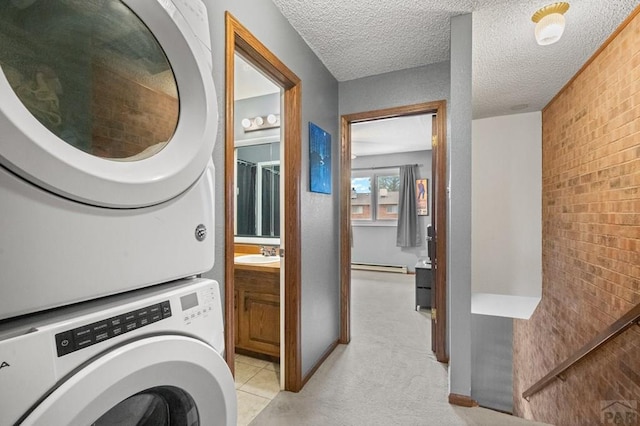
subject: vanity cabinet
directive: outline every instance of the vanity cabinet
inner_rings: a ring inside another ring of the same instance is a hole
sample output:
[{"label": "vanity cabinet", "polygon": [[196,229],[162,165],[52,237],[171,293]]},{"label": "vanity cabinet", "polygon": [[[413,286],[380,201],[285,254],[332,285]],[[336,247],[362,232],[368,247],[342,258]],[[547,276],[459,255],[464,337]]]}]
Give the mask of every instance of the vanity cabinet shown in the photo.
[{"label": "vanity cabinet", "polygon": [[234,272],[235,282],[235,311],[236,333],[235,342],[236,348],[256,353],[268,355],[274,357],[280,357],[280,286],[279,281],[280,277],[278,268],[252,268],[248,270],[236,267]]}]

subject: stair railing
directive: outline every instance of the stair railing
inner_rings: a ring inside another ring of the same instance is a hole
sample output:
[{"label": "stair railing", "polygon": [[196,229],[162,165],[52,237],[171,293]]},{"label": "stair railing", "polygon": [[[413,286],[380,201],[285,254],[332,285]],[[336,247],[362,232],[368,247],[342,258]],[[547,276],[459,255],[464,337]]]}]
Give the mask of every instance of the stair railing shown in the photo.
[{"label": "stair railing", "polygon": [[635,324],[640,325],[640,304],[638,304],[581,348],[552,370],[546,375],[525,391],[523,392],[522,397],[529,401],[530,397],[544,388],[558,378],[563,381],[566,380],[565,373],[568,369],[585,358],[587,355],[601,347],[631,327]]}]

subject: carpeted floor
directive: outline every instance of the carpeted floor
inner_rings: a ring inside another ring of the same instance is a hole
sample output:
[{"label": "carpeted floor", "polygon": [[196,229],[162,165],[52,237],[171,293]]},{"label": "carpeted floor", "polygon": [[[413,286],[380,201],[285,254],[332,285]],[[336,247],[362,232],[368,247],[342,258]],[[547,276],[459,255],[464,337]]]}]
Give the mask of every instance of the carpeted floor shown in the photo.
[{"label": "carpeted floor", "polygon": [[296,426],[417,425],[435,425],[439,426],[470,425],[500,426],[505,425],[540,425],[519,418],[481,408],[460,408],[447,403],[447,368],[436,361],[430,349],[430,323],[428,311],[416,312],[414,302],[414,275],[354,271],[352,275],[352,342],[348,345],[339,345],[309,381],[300,393],[281,392],[255,419],[250,425]]}]

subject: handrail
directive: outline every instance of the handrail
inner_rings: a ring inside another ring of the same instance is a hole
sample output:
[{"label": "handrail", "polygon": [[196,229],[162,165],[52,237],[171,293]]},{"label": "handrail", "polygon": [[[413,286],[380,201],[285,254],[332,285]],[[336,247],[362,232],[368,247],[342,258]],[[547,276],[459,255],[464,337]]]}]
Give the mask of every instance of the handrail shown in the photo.
[{"label": "handrail", "polygon": [[529,388],[523,392],[522,397],[528,401],[531,396],[544,388],[556,379],[565,380],[563,373],[568,369],[588,355],[593,351],[599,348],[629,328],[635,323],[640,324],[640,304],[638,304],[585,345]]}]

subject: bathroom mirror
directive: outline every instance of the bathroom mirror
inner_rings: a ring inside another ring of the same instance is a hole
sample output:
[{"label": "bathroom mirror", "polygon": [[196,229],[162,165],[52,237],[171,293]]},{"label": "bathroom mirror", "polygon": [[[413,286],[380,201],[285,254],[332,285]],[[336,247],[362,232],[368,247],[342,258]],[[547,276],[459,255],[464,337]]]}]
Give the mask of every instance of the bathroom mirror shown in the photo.
[{"label": "bathroom mirror", "polygon": [[236,237],[280,238],[280,142],[270,142],[236,147]]}]

